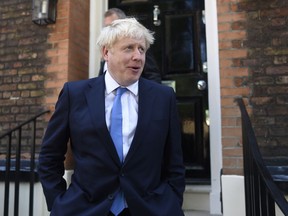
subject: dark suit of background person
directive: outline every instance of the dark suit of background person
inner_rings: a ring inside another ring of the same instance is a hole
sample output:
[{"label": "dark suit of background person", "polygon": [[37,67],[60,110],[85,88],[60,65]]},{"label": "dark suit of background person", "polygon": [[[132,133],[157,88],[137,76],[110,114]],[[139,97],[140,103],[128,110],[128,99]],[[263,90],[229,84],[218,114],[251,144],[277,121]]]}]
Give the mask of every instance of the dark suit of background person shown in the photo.
[{"label": "dark suit of background person", "polygon": [[[152,50],[147,50],[146,55],[146,59],[145,66],[141,75],[144,78],[155,81],[158,83],[161,83],[161,72],[153,55],[151,51]],[[116,20],[117,19],[121,19],[126,18],[126,14],[121,9],[117,8],[109,8],[104,14],[104,26],[110,25],[112,21]],[[105,74],[104,67],[105,61],[101,61],[99,72],[99,75],[102,75],[104,72]]]},{"label": "dark suit of background person", "polygon": [[[57,102],[54,113],[49,123],[44,137],[39,156],[38,172],[51,216],[107,216],[109,212],[116,193],[120,187],[123,192],[129,209],[132,216],[183,216],[182,206],[185,183],[185,170],[182,157],[180,124],[177,111],[175,94],[172,88],[157,83],[140,77],[141,71],[138,75],[138,119],[133,139],[123,164],[120,161],[106,123],[105,114],[106,75],[114,74],[109,70],[105,75],[86,80],[65,83]],[[67,144],[70,139],[75,163],[74,172],[71,179],[71,184],[67,187],[64,176],[64,163]],[[117,43],[123,43],[121,39]]]}]

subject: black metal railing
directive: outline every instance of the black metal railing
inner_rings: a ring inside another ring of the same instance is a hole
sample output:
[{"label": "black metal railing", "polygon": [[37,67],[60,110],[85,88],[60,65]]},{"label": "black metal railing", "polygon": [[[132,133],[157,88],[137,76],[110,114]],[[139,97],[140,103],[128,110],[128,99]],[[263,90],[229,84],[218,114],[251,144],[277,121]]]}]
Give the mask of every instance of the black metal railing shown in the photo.
[{"label": "black metal railing", "polygon": [[[38,118],[43,115],[49,112],[49,110],[46,110],[33,117],[11,130],[0,136],[1,144],[3,140],[7,141],[7,146],[5,164],[5,174],[4,179],[5,183],[4,196],[4,201],[3,216],[9,216],[9,208],[10,182],[14,181],[14,216],[18,216],[19,212],[20,176],[23,171],[21,167],[21,148],[22,132],[24,127],[30,126],[28,134],[30,141],[31,139],[30,148],[30,159],[27,161],[28,163],[25,168],[28,173],[29,189],[29,216],[33,216],[33,208],[34,190],[35,176],[36,170],[35,159],[36,137],[36,123]],[[12,159],[12,143],[14,144],[15,140],[15,156],[14,153]],[[24,135],[27,136],[27,134]]]},{"label": "black metal railing", "polygon": [[288,216],[288,203],[284,195],[274,181],[271,174],[266,166],[262,157],[259,150],[258,145],[250,119],[242,99],[237,99],[238,104],[241,112],[242,128],[243,150],[244,168],[245,190],[245,194],[246,216],[275,216],[275,204],[277,204],[279,208],[285,216]]}]

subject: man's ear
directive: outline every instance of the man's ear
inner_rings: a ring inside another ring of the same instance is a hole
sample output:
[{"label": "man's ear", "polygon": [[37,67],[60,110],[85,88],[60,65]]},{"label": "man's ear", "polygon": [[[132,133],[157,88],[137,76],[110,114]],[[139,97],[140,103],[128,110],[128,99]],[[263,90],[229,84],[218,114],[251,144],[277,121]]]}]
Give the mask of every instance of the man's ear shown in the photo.
[{"label": "man's ear", "polygon": [[108,58],[108,50],[106,46],[105,45],[102,49],[102,55],[104,60],[106,61]]}]

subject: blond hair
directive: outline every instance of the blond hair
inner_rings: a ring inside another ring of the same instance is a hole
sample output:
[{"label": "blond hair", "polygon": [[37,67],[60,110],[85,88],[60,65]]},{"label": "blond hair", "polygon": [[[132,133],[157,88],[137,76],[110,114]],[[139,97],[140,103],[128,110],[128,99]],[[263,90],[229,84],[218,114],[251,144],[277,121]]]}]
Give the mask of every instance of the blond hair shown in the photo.
[{"label": "blond hair", "polygon": [[147,50],[150,46],[150,45],[154,43],[154,38],[153,33],[141,24],[134,18],[127,18],[123,19],[119,19],[115,20],[108,26],[103,28],[99,36],[97,41],[97,45],[102,49],[104,47],[111,48],[112,45],[117,41],[122,38],[126,37],[136,39],[145,39],[146,47]]}]

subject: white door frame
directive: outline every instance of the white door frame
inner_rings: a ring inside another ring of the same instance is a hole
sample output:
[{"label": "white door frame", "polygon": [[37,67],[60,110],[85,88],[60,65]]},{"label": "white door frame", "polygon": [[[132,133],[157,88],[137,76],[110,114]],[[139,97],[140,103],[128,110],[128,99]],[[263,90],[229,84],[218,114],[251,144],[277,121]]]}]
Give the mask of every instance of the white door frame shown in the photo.
[{"label": "white door frame", "polygon": [[205,0],[206,33],[207,49],[208,78],[209,87],[208,92],[209,109],[210,123],[210,149],[211,171],[211,181],[210,204],[210,214],[221,214],[221,203],[220,199],[221,187],[221,182],[222,156],[221,127],[221,111],[220,88],[220,80],[219,59],[218,36],[217,4],[216,0]]},{"label": "white door frame", "polygon": [[[220,197],[221,189],[220,174],[222,167],[222,154],[221,133],[221,129],[220,84],[220,79],[218,45],[217,5],[215,0],[205,0],[206,32],[207,47],[208,71],[208,79],[209,87],[208,92],[210,124],[210,142],[211,174],[210,208],[210,214],[221,214],[221,206]],[[100,53],[97,47],[96,42],[97,37],[99,34],[102,27],[104,13],[108,7],[108,0],[98,1],[90,0],[90,37],[89,70],[89,77],[91,78],[97,76],[98,74],[100,63]]]}]

